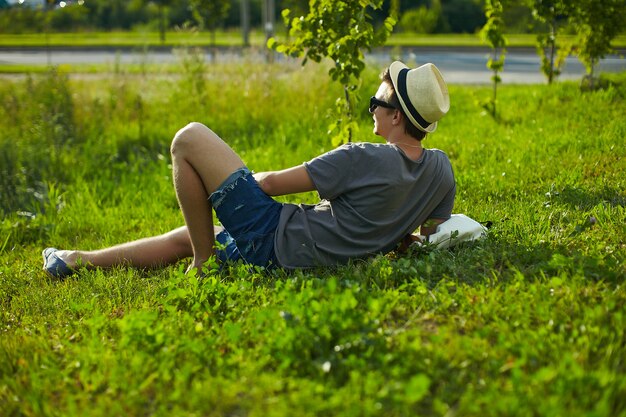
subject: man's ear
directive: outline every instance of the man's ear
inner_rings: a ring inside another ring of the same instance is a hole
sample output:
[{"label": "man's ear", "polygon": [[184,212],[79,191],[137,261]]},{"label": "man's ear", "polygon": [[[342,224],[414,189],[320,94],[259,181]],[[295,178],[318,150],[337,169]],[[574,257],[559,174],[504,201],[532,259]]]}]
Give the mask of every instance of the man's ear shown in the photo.
[{"label": "man's ear", "polygon": [[404,117],[404,116],[400,110],[396,109],[395,108],[394,113],[392,120],[392,124],[395,125],[397,125],[401,123]]}]

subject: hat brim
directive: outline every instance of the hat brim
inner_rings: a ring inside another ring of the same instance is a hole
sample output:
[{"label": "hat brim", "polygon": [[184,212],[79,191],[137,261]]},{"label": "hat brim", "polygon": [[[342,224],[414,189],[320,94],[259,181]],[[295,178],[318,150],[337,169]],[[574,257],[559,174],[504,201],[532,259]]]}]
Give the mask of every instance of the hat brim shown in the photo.
[{"label": "hat brim", "polygon": [[[430,133],[436,130],[437,126],[437,122],[431,123],[427,128],[423,128],[411,115],[409,110],[405,103],[400,94],[396,94],[405,114],[416,128],[427,133]],[[403,63],[399,61],[394,61],[389,68],[389,72],[394,88],[397,93],[398,87],[397,83],[399,74],[401,70],[405,69],[409,69],[409,67]]]}]

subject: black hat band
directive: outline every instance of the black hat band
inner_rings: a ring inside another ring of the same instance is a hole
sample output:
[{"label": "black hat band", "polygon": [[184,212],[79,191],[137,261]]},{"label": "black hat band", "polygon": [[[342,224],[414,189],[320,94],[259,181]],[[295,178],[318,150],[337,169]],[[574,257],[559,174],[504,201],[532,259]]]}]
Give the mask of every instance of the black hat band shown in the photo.
[{"label": "black hat band", "polygon": [[408,96],[406,78],[409,71],[408,68],[404,68],[399,71],[397,84],[398,93],[402,99],[404,103],[406,108],[414,119],[423,129],[427,129],[431,124],[424,119],[415,108],[411,102]]}]

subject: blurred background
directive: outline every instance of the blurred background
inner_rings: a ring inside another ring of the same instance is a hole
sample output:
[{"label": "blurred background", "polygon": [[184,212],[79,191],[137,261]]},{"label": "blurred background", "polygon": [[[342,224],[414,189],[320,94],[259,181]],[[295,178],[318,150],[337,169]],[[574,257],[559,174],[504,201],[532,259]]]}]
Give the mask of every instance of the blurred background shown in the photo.
[{"label": "blurred background", "polygon": [[[132,30],[159,30],[164,23],[166,30],[197,24],[199,15],[194,16],[193,7],[195,0],[0,0],[0,33],[33,33],[49,31]],[[476,33],[485,23],[484,0],[400,0],[384,2],[382,9],[371,12],[375,21],[381,23],[393,7],[399,7],[399,20],[394,32],[404,32],[430,34],[455,33]],[[268,29],[267,22],[274,23],[279,32],[284,26],[279,12],[286,8],[296,13],[305,13],[308,8],[308,0],[209,0],[196,2],[201,3],[214,18],[205,19],[209,29],[236,30],[246,27]],[[508,33],[531,33],[546,30],[532,17],[531,1],[510,1],[504,11],[504,19]]]}]

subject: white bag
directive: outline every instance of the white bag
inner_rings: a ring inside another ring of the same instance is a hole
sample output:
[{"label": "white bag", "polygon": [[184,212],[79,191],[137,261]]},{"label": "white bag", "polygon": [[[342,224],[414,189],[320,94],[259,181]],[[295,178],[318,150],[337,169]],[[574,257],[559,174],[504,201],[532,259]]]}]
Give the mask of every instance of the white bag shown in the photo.
[{"label": "white bag", "polygon": [[448,248],[458,243],[474,241],[485,237],[487,233],[487,228],[478,222],[462,214],[452,214],[450,219],[438,225],[435,233],[428,236],[426,240],[431,244],[435,244],[439,248]]}]

